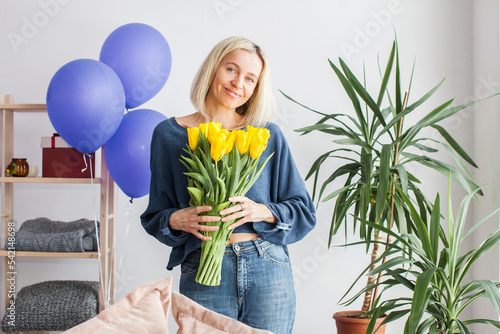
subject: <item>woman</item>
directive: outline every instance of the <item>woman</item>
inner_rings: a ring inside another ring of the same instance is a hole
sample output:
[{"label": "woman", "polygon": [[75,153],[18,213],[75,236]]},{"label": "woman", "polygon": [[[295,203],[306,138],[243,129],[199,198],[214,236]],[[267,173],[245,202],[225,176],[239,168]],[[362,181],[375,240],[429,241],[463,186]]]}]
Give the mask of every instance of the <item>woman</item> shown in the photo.
[{"label": "woman", "polygon": [[[314,206],[298,172],[283,134],[275,124],[268,122],[276,110],[270,84],[269,64],[266,57],[260,48],[250,41],[240,37],[230,37],[217,44],[203,63],[194,81],[191,96],[196,112],[187,116],[167,119],[158,125],[153,134],[151,150],[151,181],[149,203],[148,207],[141,217],[142,224],[147,232],[172,248],[167,270],[181,264],[180,292],[207,308],[239,320],[255,328],[266,329],[276,333],[291,333],[295,314],[295,296],[292,274],[286,245],[301,240],[316,224]],[[243,128],[248,125],[267,127],[271,134],[266,151],[261,156],[262,161],[274,151],[273,156],[256,182],[246,195],[228,199],[237,204],[220,212],[223,220],[240,219],[228,228],[234,230],[228,242],[223,260],[221,285],[217,286],[207,286],[196,283],[195,278],[199,264],[201,240],[210,240],[199,231],[216,231],[218,226],[206,226],[200,223],[221,220],[217,217],[199,216],[201,212],[211,211],[209,206],[190,208],[185,170],[179,159],[188,140],[187,129],[210,121],[219,122],[224,129],[233,130]]]}]

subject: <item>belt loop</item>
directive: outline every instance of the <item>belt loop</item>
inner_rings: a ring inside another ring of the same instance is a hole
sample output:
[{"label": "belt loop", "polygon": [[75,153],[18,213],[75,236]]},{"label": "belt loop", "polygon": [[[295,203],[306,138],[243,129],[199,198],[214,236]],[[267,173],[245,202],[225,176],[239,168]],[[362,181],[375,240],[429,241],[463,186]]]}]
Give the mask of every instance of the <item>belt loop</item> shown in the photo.
[{"label": "belt loop", "polygon": [[261,238],[257,238],[252,240],[254,243],[259,254],[259,257],[263,257],[264,253],[263,254],[263,250],[260,244],[260,241],[264,240]]}]

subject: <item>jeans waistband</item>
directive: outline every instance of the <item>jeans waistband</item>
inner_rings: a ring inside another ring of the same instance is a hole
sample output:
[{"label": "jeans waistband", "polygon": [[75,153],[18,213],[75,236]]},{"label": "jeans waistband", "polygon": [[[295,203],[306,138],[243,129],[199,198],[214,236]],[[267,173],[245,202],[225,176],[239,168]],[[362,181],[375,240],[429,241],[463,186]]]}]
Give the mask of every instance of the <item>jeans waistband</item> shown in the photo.
[{"label": "jeans waistband", "polygon": [[225,255],[230,255],[235,253],[238,254],[252,252],[258,251],[260,256],[262,255],[262,248],[266,247],[272,243],[263,239],[260,237],[253,240],[235,243],[230,245],[227,245],[225,251]]}]

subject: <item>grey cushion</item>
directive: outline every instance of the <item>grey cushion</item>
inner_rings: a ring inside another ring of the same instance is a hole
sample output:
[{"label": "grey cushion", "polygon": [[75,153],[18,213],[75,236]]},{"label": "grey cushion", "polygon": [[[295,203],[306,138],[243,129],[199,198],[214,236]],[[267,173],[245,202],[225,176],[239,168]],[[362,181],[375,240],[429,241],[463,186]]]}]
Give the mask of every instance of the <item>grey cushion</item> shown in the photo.
[{"label": "grey cushion", "polygon": [[74,221],[67,222],[55,221],[43,217],[24,221],[16,235],[16,250],[25,251],[54,252],[75,252],[92,251],[97,249],[97,240],[95,226],[95,222],[87,219],[81,219]]},{"label": "grey cushion", "polygon": [[92,281],[46,281],[22,288],[17,295],[15,301],[15,309],[12,313],[8,309],[2,321],[2,330],[5,332],[34,331],[63,331],[68,329],[88,320],[97,315],[98,311],[98,295],[99,283]]}]

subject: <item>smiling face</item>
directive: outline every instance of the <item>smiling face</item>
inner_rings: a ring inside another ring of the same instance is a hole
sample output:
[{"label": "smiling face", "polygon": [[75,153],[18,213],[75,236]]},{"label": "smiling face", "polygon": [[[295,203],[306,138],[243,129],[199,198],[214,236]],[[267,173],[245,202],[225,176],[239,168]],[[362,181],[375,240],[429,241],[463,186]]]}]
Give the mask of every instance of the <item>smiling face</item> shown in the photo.
[{"label": "smiling face", "polygon": [[239,107],[247,102],[252,95],[257,85],[260,74],[262,70],[262,62],[259,56],[255,53],[251,53],[242,49],[238,49],[227,54],[220,63],[216,71],[206,98],[205,103],[207,110],[214,110],[229,109],[234,111]]}]

